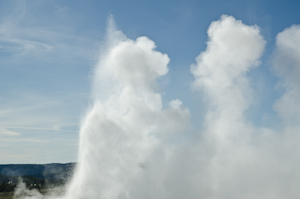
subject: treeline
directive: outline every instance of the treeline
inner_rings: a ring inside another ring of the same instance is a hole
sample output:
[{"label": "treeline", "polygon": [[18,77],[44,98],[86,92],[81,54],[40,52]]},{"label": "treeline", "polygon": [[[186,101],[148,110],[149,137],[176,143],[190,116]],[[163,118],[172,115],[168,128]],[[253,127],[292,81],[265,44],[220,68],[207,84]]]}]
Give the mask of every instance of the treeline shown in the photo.
[{"label": "treeline", "polygon": [[29,189],[37,189],[39,190],[51,188],[59,186],[64,186],[68,180],[69,179],[59,179],[51,178],[47,179],[43,178],[38,178],[30,176],[24,176],[16,177],[0,175],[1,180],[0,181],[0,192],[13,192],[16,187],[18,183],[22,181],[26,186]]},{"label": "treeline", "polygon": [[67,164],[58,164],[36,165],[0,165],[0,192],[13,192],[19,182],[21,181],[25,184],[28,189],[36,189],[41,190],[65,185],[72,175],[74,169],[76,165],[75,163],[69,163]]}]

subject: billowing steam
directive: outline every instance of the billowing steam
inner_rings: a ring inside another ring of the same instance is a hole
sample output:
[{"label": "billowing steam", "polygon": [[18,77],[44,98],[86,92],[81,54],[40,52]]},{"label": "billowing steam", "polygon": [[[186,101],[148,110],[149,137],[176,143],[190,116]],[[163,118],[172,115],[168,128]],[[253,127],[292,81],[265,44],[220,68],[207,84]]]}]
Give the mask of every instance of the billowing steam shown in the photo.
[{"label": "billowing steam", "polygon": [[[196,58],[196,64],[191,65],[191,72],[194,76],[192,88],[203,96],[207,112],[201,129],[197,131],[190,127],[190,112],[179,99],[171,100],[168,107],[163,107],[162,99],[157,80],[168,72],[169,57],[155,50],[156,44],[147,37],[140,37],[135,40],[128,39],[122,32],[116,30],[112,18],[109,24],[106,49],[101,51],[100,59],[95,68],[93,80],[93,104],[83,121],[80,136],[79,164],[65,195],[64,199],[207,199],[280,199],[284,198],[295,199],[300,197],[300,157],[300,107],[298,103],[300,99],[300,26],[293,26],[279,34],[276,41],[277,47],[274,57],[274,70],[281,79],[281,84],[286,91],[273,107],[283,120],[284,126],[276,130],[253,126],[244,114],[253,101],[251,88],[247,74],[251,69],[260,65],[260,60],[266,44],[257,26],[248,26],[230,16],[223,15],[221,19],[212,23],[208,30],[207,49]],[[36,198],[42,198],[39,194]]]}]

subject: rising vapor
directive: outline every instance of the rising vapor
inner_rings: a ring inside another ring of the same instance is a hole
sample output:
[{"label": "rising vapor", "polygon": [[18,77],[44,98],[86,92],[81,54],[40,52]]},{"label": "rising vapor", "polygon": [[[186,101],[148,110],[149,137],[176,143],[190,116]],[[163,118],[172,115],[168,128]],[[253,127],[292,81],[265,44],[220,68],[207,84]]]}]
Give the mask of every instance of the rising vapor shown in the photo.
[{"label": "rising vapor", "polygon": [[[300,26],[293,26],[278,34],[274,59],[274,70],[282,80],[281,85],[287,90],[275,104],[274,108],[282,118],[285,126],[277,131],[262,127],[255,127],[247,119],[245,112],[253,102],[252,96],[253,92],[247,74],[253,67],[259,67],[266,43],[261,35],[257,26],[248,26],[230,16],[223,15],[218,21],[212,22],[208,30],[207,49],[196,58],[196,64],[191,65],[191,72],[194,76],[193,88],[203,96],[207,112],[201,130],[193,130],[190,126],[190,112],[179,99],[172,100],[167,107],[163,107],[162,98],[157,80],[168,73],[169,57],[155,50],[156,44],[147,37],[140,37],[135,40],[128,39],[122,32],[116,30],[112,17],[109,23],[106,46],[101,52],[94,70],[92,94],[93,106],[88,110],[82,123],[80,135],[79,164],[64,197],[44,196],[47,198],[82,199],[190,199],[266,199],[299,198],[300,192],[298,186],[300,182],[300,156],[299,133],[300,109],[297,105],[300,95],[299,77],[300,73]],[[38,195],[28,198],[43,198]]]}]

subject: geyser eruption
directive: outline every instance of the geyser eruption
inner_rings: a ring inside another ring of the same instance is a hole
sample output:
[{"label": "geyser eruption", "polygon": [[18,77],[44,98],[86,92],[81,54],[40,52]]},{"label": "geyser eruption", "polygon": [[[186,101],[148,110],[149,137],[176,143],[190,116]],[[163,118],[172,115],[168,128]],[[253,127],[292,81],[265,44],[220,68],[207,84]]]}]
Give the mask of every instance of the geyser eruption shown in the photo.
[{"label": "geyser eruption", "polygon": [[251,199],[255,198],[267,199],[300,198],[300,174],[299,170],[300,162],[300,133],[300,111],[297,105],[300,95],[299,77],[300,73],[300,26],[294,26],[285,30],[277,36],[277,48],[275,52],[274,70],[282,79],[281,83],[286,90],[282,97],[273,106],[283,120],[284,126],[276,130],[264,127],[255,127],[246,116],[245,112],[253,102],[252,94],[256,92],[251,88],[247,74],[249,70],[258,66],[266,43],[261,35],[257,26],[248,26],[230,16],[223,15],[221,19],[212,23],[208,30],[207,49],[196,58],[196,64],[191,65],[191,72],[194,76],[193,88],[203,96],[207,110],[201,130],[191,128],[189,111],[179,99],[172,100],[167,107],[163,107],[162,98],[157,80],[168,72],[169,57],[155,50],[155,43],[146,37],[140,37],[135,40],[128,39],[122,32],[116,30],[112,18],[109,24],[106,48],[102,51],[94,71],[93,84],[93,104],[83,121],[80,136],[79,164],[65,195],[65,199],[188,199]]},{"label": "geyser eruption", "polygon": [[94,104],[83,122],[80,139],[79,165],[68,194],[68,198],[136,198],[144,195],[155,196],[155,191],[148,189],[147,183],[155,189],[160,188],[162,182],[152,174],[164,175],[158,166],[162,166],[168,155],[161,146],[165,139],[171,134],[175,134],[182,128],[189,117],[189,111],[181,106],[181,100],[172,100],[168,109],[163,109],[161,95],[158,91],[156,79],[168,72],[167,66],[169,59],[167,55],[156,51],[154,42],[145,37],[139,37],[135,41],[128,39],[120,32],[114,29],[113,21],[111,19],[108,34],[107,52],[101,58],[95,70],[93,94],[94,94]]}]

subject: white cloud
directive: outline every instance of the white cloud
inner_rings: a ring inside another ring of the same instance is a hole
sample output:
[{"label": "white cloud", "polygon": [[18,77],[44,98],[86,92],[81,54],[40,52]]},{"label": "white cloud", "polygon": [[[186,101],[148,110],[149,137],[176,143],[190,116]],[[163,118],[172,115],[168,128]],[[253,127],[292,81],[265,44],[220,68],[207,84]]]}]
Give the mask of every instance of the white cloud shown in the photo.
[{"label": "white cloud", "polygon": [[191,71],[195,78],[194,85],[195,88],[204,92],[210,111],[207,115],[207,122],[212,122],[209,120],[223,120],[223,124],[217,124],[221,129],[223,125],[228,125],[232,126],[234,121],[243,120],[243,113],[249,106],[251,102],[251,90],[246,75],[250,69],[258,65],[259,61],[258,60],[264,50],[265,42],[259,32],[259,28],[256,26],[248,26],[230,16],[223,15],[220,20],[212,23],[208,30],[208,36],[207,49],[196,58],[197,64],[191,66]]},{"label": "white cloud", "polygon": [[[206,51],[202,52],[196,59],[197,65],[192,66],[192,72],[195,77],[194,87],[199,90],[207,100],[207,104],[210,108],[207,113],[202,137],[199,141],[198,151],[205,151],[202,158],[202,162],[197,163],[207,166],[194,172],[200,172],[199,178],[205,176],[206,181],[200,181],[201,187],[198,196],[206,192],[205,198],[283,198],[297,198],[299,192],[294,185],[299,183],[300,179],[297,167],[299,163],[299,146],[296,142],[300,139],[297,126],[287,126],[282,131],[278,132],[265,128],[255,128],[245,117],[244,113],[251,103],[252,91],[248,83],[247,72],[252,68],[256,66],[265,46],[265,42],[260,35],[257,27],[245,25],[231,17],[224,16],[218,21],[212,23],[208,31],[209,38]],[[295,102],[297,98],[287,97],[290,101],[280,104],[285,112],[288,107],[298,113],[298,109]],[[293,83],[285,82],[286,75],[282,75],[284,84],[293,88]],[[280,33],[277,40],[282,45],[283,34]],[[281,59],[275,58],[275,69],[280,63]],[[282,71],[289,71],[286,65],[280,65]],[[289,35],[291,45],[294,38]],[[294,118],[298,123],[300,118]],[[293,62],[293,59],[286,58]],[[284,94],[283,99],[288,95]]]},{"label": "white cloud", "polygon": [[300,118],[300,109],[299,105],[300,93],[300,47],[300,26],[295,25],[286,29],[282,32],[277,35],[276,40],[276,46],[277,48],[275,52],[274,63],[274,69],[275,71],[281,79],[281,86],[284,86],[285,92],[277,102],[274,106],[275,109],[284,120],[288,124],[299,124]]}]

